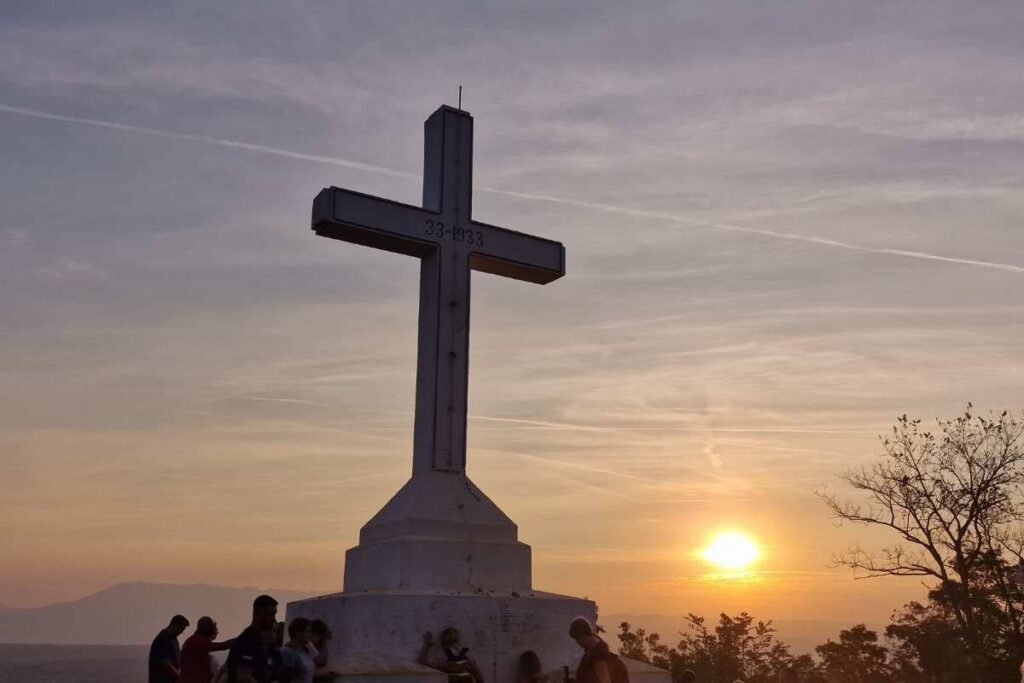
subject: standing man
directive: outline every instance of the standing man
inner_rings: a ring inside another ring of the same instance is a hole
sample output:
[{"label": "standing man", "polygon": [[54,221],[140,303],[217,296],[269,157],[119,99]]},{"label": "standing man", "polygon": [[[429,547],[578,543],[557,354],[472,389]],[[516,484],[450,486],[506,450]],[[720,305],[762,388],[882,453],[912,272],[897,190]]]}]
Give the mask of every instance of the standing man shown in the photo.
[{"label": "standing man", "polygon": [[184,643],[181,650],[181,673],[178,683],[211,683],[213,675],[213,659],[210,653],[217,651],[227,650],[231,645],[233,641],[215,642],[219,630],[215,621],[210,616],[203,616],[197,622],[196,630]]},{"label": "standing man", "polygon": [[575,683],[613,683],[612,666],[614,659],[607,644],[597,635],[589,621],[583,617],[578,617],[570,623],[569,636],[583,649],[584,653],[578,666],[575,679]]},{"label": "standing man", "polygon": [[276,620],[278,602],[270,595],[260,595],[253,601],[252,618],[251,624],[231,644],[226,664],[227,683],[268,683],[273,636]]},{"label": "standing man", "polygon": [[159,632],[152,642],[148,658],[148,677],[149,683],[177,683],[180,676],[180,647],[177,639],[189,625],[188,619],[179,614],[172,617],[168,626]]}]

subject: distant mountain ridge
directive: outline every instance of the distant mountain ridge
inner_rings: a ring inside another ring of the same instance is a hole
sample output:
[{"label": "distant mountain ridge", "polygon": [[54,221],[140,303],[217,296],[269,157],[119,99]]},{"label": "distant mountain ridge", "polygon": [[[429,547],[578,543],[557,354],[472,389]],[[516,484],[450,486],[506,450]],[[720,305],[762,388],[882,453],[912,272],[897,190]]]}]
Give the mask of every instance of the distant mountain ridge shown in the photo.
[{"label": "distant mountain ridge", "polygon": [[[284,619],[284,607],[288,602],[321,594],[328,591],[307,592],[246,587],[230,587],[207,584],[170,584],[139,582],[128,582],[113,585],[80,599],[33,608],[12,608],[0,605],[0,643],[45,643],[67,645],[146,645],[174,614],[182,613],[194,623],[200,616],[209,615],[219,622],[222,637],[231,637],[241,631],[250,619],[252,598],[262,593],[271,594],[280,601],[279,618]],[[809,652],[828,638],[836,639],[839,630],[853,624],[827,621],[803,620],[775,620],[774,624],[782,641],[790,645],[795,653]],[[602,615],[601,623],[608,631],[608,644],[618,647],[617,634],[619,622],[628,621],[632,627],[660,633],[664,642],[675,645],[677,632],[683,626],[683,616],[659,615],[633,615],[621,614]],[[868,624],[868,628],[885,628],[877,624]]]},{"label": "distant mountain ridge", "polygon": [[223,637],[230,637],[241,631],[250,620],[252,600],[261,593],[269,593],[280,601],[279,617],[283,620],[285,604],[321,593],[315,592],[229,587],[206,584],[170,584],[132,582],[116,584],[80,599],[33,608],[0,608],[0,643],[102,644],[107,645],[147,644],[175,613],[184,614],[193,624],[200,616],[208,615],[217,620]]}]

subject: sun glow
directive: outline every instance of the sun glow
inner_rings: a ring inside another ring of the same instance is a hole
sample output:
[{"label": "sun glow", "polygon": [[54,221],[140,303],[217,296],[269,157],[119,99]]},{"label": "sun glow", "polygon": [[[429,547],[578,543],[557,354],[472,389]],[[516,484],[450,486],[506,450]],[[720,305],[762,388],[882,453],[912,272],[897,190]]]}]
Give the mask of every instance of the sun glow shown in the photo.
[{"label": "sun glow", "polygon": [[758,546],[749,536],[736,532],[724,532],[717,535],[707,547],[702,550],[701,554],[704,559],[722,569],[729,570],[739,570],[748,567],[759,557],[760,553]]}]

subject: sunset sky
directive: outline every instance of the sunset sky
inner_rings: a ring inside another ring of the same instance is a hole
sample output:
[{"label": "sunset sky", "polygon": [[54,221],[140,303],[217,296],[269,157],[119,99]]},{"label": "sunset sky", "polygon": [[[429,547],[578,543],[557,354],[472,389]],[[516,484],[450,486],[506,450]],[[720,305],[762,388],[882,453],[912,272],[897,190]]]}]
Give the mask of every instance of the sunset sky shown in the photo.
[{"label": "sunset sky", "polygon": [[[75,597],[125,579],[338,591],[344,550],[355,544],[359,528],[405,480],[411,465],[418,269],[414,259],[315,237],[309,228],[310,201],[328,184],[419,203],[423,119],[464,88],[463,106],[475,116],[475,218],[565,242],[568,275],[545,287],[477,273],[473,281],[468,472],[519,525],[521,539],[533,546],[535,587],[597,599],[602,613],[673,614],[747,610],[765,618],[884,622],[892,609],[922,593],[916,582],[858,581],[829,561],[852,543],[876,546],[884,537],[832,523],[815,491],[837,487],[837,473],[878,457],[878,438],[902,412],[928,419],[956,414],[971,400],[982,410],[1021,407],[1024,353],[1024,68],[1024,6],[1016,2],[472,2],[84,3],[23,1],[0,6],[0,601],[25,607]],[[743,531],[763,546],[753,572],[741,579],[715,576],[700,551],[719,530]]]}]

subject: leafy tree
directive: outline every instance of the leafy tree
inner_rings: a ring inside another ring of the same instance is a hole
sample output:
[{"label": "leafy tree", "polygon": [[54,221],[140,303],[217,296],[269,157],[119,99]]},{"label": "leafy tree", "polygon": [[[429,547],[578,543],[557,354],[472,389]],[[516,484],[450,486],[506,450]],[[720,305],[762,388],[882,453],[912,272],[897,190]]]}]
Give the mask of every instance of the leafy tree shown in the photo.
[{"label": "leafy tree", "polygon": [[[788,667],[786,672],[790,681],[797,681],[801,683],[829,683],[823,675],[812,657],[807,654],[796,656]],[[780,675],[778,680],[783,681],[787,680],[785,676]]]},{"label": "leafy tree", "polygon": [[961,638],[954,617],[932,600],[926,604],[911,602],[893,615],[892,621],[886,629],[886,634],[891,644],[892,667],[899,680],[909,683],[929,683],[942,680],[946,677],[954,677],[965,683],[972,683],[978,680],[969,669],[968,647]]},{"label": "leafy tree", "polygon": [[660,642],[660,635],[656,633],[648,633],[642,628],[632,631],[629,622],[622,622],[619,626],[620,654],[634,660],[646,662],[654,666],[671,671],[673,667],[673,655],[677,655],[674,649]]},{"label": "leafy tree", "polygon": [[715,627],[709,627],[704,618],[691,614],[686,617],[680,643],[673,649],[662,643],[659,635],[639,629],[632,631],[628,623],[622,622],[618,636],[621,644],[620,652],[623,656],[644,661],[670,670],[677,681],[684,670],[692,669],[701,683],[732,683],[739,679],[751,683],[774,683],[780,671],[796,661],[790,653],[788,646],[777,640],[771,622],[757,621],[746,612],[734,617],[722,613]]},{"label": "leafy tree", "polygon": [[[1006,412],[985,417],[972,414],[970,403],[964,414],[951,420],[937,420],[937,432],[924,431],[919,420],[900,417],[889,436],[882,439],[883,454],[879,463],[843,474],[842,480],[863,497],[861,501],[844,501],[829,493],[821,496],[837,519],[888,529],[896,542],[874,553],[855,546],[838,561],[868,576],[916,576],[931,580],[930,606],[949,619],[957,640],[947,646],[948,653],[959,652],[966,668],[990,671],[1017,664],[1024,655],[1024,606],[1021,593],[1013,578],[1013,565],[1024,559],[1024,508],[1020,492],[1024,483],[1024,421]],[[912,651],[920,640],[905,630],[916,626],[934,628],[935,621],[903,623],[899,632],[905,635],[903,654]]]},{"label": "leafy tree", "polygon": [[835,683],[886,683],[890,680],[888,662],[888,653],[885,647],[878,644],[878,635],[863,624],[858,624],[850,629],[841,631],[838,643],[831,640],[816,647],[815,651],[821,658],[820,671],[826,679]]},{"label": "leafy tree", "polygon": [[971,647],[963,637],[956,619],[944,603],[943,596],[934,590],[925,604],[912,601],[895,614],[885,633],[890,643],[892,668],[898,680],[904,683],[932,683],[936,681],[955,681],[959,683],[1018,683],[1020,678],[1015,660],[1007,657],[981,660],[971,654]]}]

